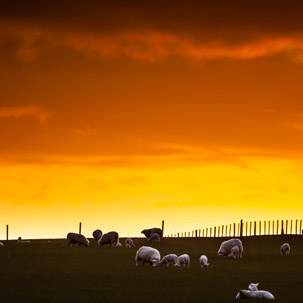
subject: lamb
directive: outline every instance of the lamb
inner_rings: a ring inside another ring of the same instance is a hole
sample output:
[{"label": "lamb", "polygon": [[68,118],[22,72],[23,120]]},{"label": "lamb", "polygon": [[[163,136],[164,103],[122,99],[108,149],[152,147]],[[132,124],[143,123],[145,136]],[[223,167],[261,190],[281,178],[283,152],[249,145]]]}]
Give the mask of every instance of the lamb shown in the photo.
[{"label": "lamb", "polygon": [[119,241],[119,236],[117,232],[113,231],[106,233],[100,238],[98,242],[99,246],[110,245],[115,246]]},{"label": "lamb", "polygon": [[156,242],[160,242],[160,235],[157,233],[153,233],[149,236],[148,241]]},{"label": "lamb", "polygon": [[68,245],[70,248],[71,244],[78,244],[79,246],[83,245],[87,247],[88,245],[89,247],[89,241],[85,236],[81,234],[71,232],[67,234],[67,239]]},{"label": "lamb", "polygon": [[94,231],[92,235],[93,235],[93,238],[97,241],[101,238],[103,234],[101,230],[98,229]]},{"label": "lamb", "polygon": [[154,267],[159,263],[161,258],[160,256],[160,252],[156,249],[155,249],[151,247],[143,246],[137,250],[135,258],[136,264],[137,267],[139,265],[139,261],[142,261],[144,267],[145,262],[146,263],[148,263]]},{"label": "lamb", "polygon": [[2,242],[0,242],[0,247],[3,247],[4,245],[4,243]]},{"label": "lamb", "polygon": [[32,242],[29,240],[22,240],[22,239],[20,236],[17,241],[18,244],[28,244]]},{"label": "lamb", "polygon": [[240,257],[240,253],[239,248],[238,246],[233,246],[235,247],[232,247],[231,251],[228,257],[230,257],[234,259],[236,259]]},{"label": "lamb", "polygon": [[145,229],[140,232],[142,233],[147,237],[145,238],[150,238],[150,235],[156,233],[157,235],[158,233],[161,239],[162,237],[162,229],[158,228],[153,228],[149,229]]},{"label": "lamb", "polygon": [[290,251],[290,245],[287,243],[285,243],[281,245],[280,250],[282,256],[286,256],[289,255]]},{"label": "lamb", "polygon": [[273,295],[270,292],[262,290],[254,291],[244,290],[240,290],[238,294],[236,295],[236,299],[269,299],[273,300],[275,299]]},{"label": "lamb", "polygon": [[203,255],[202,255],[199,260],[201,268],[202,267],[208,267],[209,265],[207,256]]},{"label": "lamb", "polygon": [[258,289],[259,283],[250,283],[250,285],[248,287],[249,290],[252,291],[258,291]]},{"label": "lamb", "polygon": [[169,264],[169,263],[173,263],[175,265],[177,261],[178,256],[175,254],[167,254],[169,255],[165,255],[162,259],[160,263],[160,266],[165,265],[165,263],[168,268]]},{"label": "lamb", "polygon": [[242,258],[242,254],[243,250],[242,242],[238,239],[232,239],[222,242],[218,251],[218,255],[222,258],[226,258],[229,257],[230,253],[231,253],[231,249],[235,246],[237,246],[239,249],[239,257]]},{"label": "lamb", "polygon": [[126,238],[125,243],[126,248],[130,248],[135,247],[135,245],[132,239],[130,238]]},{"label": "lamb", "polygon": [[190,262],[190,258],[188,254],[184,254],[180,255],[177,259],[177,261],[175,265],[173,266],[180,267],[182,264],[184,268],[186,266],[188,269]]},{"label": "lamb", "polygon": [[123,245],[121,244],[123,243],[117,242],[115,246],[118,247],[122,247]]}]

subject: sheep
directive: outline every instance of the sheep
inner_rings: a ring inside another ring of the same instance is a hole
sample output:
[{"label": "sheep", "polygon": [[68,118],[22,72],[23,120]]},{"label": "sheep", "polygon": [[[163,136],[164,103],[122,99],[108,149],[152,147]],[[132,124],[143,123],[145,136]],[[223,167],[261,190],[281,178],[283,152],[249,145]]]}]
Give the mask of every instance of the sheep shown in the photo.
[{"label": "sheep", "polygon": [[122,247],[123,245],[121,244],[123,243],[117,242],[115,246],[118,247]]},{"label": "sheep", "polygon": [[169,265],[169,263],[173,263],[175,265],[177,261],[178,256],[175,254],[167,254],[169,255],[165,255],[160,262],[159,266],[160,265],[161,266],[166,264],[167,268]]},{"label": "sheep", "polygon": [[4,243],[2,242],[0,242],[0,247],[3,247],[4,245]]},{"label": "sheep", "polygon": [[153,233],[149,236],[148,241],[156,242],[160,242],[160,235],[157,233]]},{"label": "sheep", "polygon": [[68,245],[70,248],[71,244],[78,244],[80,248],[81,245],[87,246],[85,247],[89,246],[89,241],[85,236],[81,234],[71,232],[67,234],[67,239]]},{"label": "sheep", "polygon": [[258,291],[258,289],[259,283],[250,283],[250,285],[248,287],[249,290],[252,291]]},{"label": "sheep", "polygon": [[103,234],[101,230],[98,229],[96,230],[92,233],[94,239],[97,241],[101,238]]},{"label": "sheep", "polygon": [[230,253],[231,253],[231,249],[235,246],[237,246],[239,249],[239,257],[242,258],[242,254],[243,250],[242,242],[238,239],[232,239],[222,242],[218,251],[218,255],[222,258],[226,258],[229,257]]},{"label": "sheep", "polygon": [[235,259],[236,259],[240,257],[240,253],[239,248],[238,246],[235,246],[231,248],[231,251],[229,255],[227,256],[232,258]]},{"label": "sheep", "polygon": [[152,247],[143,246],[137,250],[135,258],[136,264],[137,267],[139,265],[139,261],[142,261],[144,267],[145,262],[146,263],[148,263],[154,267],[159,263],[161,258],[160,253],[157,249],[152,248]]},{"label": "sheep", "polygon": [[100,238],[98,242],[99,246],[110,245],[115,246],[119,241],[119,236],[117,232],[113,231],[106,233]]},{"label": "sheep", "polygon": [[201,268],[202,267],[208,267],[209,265],[207,256],[203,255],[202,255],[199,260]]},{"label": "sheep", "polygon": [[286,256],[289,255],[290,251],[290,245],[287,243],[285,243],[281,245],[280,250],[282,256]]},{"label": "sheep", "polygon": [[20,236],[17,241],[18,244],[28,244],[32,242],[29,240],[22,240],[22,239]]},{"label": "sheep", "polygon": [[157,235],[158,233],[161,239],[162,237],[162,229],[158,228],[153,228],[149,229],[145,229],[140,232],[143,233],[146,237],[147,238],[149,239],[151,234],[157,233]]},{"label": "sheep", "polygon": [[135,247],[135,245],[132,239],[130,238],[126,238],[125,243],[126,248],[130,248]]},{"label": "sheep", "polygon": [[254,291],[244,290],[240,290],[238,294],[236,295],[236,299],[269,299],[274,300],[275,298],[270,292],[262,290]]},{"label": "sheep", "polygon": [[177,259],[177,261],[174,266],[179,267],[182,265],[185,267],[185,265],[188,269],[190,262],[190,258],[188,254],[184,254],[180,255]]}]

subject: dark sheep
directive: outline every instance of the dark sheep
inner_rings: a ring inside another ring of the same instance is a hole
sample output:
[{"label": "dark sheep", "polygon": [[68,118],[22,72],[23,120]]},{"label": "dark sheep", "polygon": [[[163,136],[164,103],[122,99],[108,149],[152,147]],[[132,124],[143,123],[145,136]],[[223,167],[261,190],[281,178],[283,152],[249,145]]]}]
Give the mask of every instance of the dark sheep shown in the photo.
[{"label": "dark sheep", "polygon": [[98,229],[94,231],[92,235],[93,235],[94,239],[97,241],[101,238],[103,234],[101,230]]},{"label": "dark sheep", "polygon": [[110,245],[115,246],[119,241],[119,236],[117,232],[113,231],[111,232],[105,233],[99,240],[98,242],[99,246]]},{"label": "dark sheep", "polygon": [[150,235],[155,233],[159,235],[161,239],[162,237],[162,229],[158,228],[153,228],[149,229],[145,229],[140,232],[142,233],[147,237],[145,238],[150,238]]}]

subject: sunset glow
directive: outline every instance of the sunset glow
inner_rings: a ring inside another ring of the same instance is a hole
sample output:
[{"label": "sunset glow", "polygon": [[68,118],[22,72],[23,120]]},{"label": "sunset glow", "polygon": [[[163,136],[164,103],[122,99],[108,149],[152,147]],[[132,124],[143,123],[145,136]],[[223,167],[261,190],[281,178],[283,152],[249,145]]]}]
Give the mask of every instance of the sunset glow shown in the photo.
[{"label": "sunset glow", "polygon": [[12,239],[22,234],[24,238],[49,237],[64,237],[68,231],[77,231],[79,222],[83,222],[83,233],[90,237],[94,227],[105,231],[116,230],[122,235],[140,236],[141,229],[160,225],[165,220],[165,234],[169,234],[241,221],[289,219],[302,219],[303,203],[303,92],[302,87],[303,65],[303,24],[301,16],[303,3],[291,6],[292,19],[284,23],[285,8],[273,1],[262,3],[231,1],[218,1],[216,8],[195,0],[190,6],[184,2],[156,1],[144,4],[140,1],[118,1],[117,5],[92,0],[89,10],[82,1],[52,1],[47,4],[33,1],[31,11],[21,0],[19,5],[5,4],[0,11],[0,164],[0,222],[0,239],[5,238],[5,225],[10,224]]}]

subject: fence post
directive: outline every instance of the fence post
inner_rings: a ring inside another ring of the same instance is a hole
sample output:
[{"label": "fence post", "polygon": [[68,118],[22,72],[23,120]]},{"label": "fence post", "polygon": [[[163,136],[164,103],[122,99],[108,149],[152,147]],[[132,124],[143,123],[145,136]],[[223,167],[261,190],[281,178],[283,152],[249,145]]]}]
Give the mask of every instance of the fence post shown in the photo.
[{"label": "fence post", "polygon": [[270,221],[268,221],[268,235],[270,235]]},{"label": "fence post", "polygon": [[206,237],[208,237],[208,228],[206,228]]},{"label": "fence post", "polygon": [[216,237],[216,227],[214,227],[214,237]]},{"label": "fence post", "polygon": [[204,237],[204,232],[205,230],[203,228],[202,233],[202,237]]},{"label": "fence post", "polygon": [[292,230],[293,220],[291,220],[290,223],[290,234],[289,232],[290,236],[292,234]]},{"label": "fence post", "polygon": [[277,220],[277,229],[276,227],[277,231],[277,235],[279,235],[279,220]]},{"label": "fence post", "polygon": [[272,222],[272,235],[274,235],[274,219]]},{"label": "fence post", "polygon": [[79,234],[81,234],[82,222],[80,222],[79,225]]},{"label": "fence post", "polygon": [[178,231],[177,237],[179,238],[179,233]]},{"label": "fence post", "polygon": [[284,220],[282,220],[281,225],[282,225],[281,228],[281,235],[284,235],[284,229],[283,224],[284,226]]},{"label": "fence post", "polygon": [[250,230],[249,234],[251,237],[252,233],[252,221],[250,221]]},{"label": "fence post", "polygon": [[302,229],[302,220],[300,220],[300,230],[299,231],[300,235],[303,234]]},{"label": "fence post", "polygon": [[298,223],[298,220],[296,219],[295,233],[297,236],[298,232],[298,228],[297,230]]},{"label": "fence post", "polygon": [[256,236],[256,221],[254,221],[254,236]]},{"label": "fence post", "polygon": [[248,236],[248,220],[246,223],[246,231],[245,229],[246,233],[246,236]]},{"label": "fence post", "polygon": [[285,233],[287,236],[288,232],[288,220],[286,220],[285,229]]},{"label": "fence post", "polygon": [[236,223],[234,223],[233,230],[233,237],[236,237]]},{"label": "fence post", "polygon": [[6,225],[6,239],[8,242],[9,234],[9,225]]},{"label": "fence post", "polygon": [[195,233],[195,237],[198,237],[198,230],[196,228]]},{"label": "fence post", "polygon": [[162,220],[162,237],[164,237],[164,220]]},{"label": "fence post", "polygon": [[221,237],[225,236],[224,235],[224,225],[222,225],[221,233]]},{"label": "fence post", "polygon": [[212,237],[212,228],[210,228],[210,237]]},{"label": "fence post", "polygon": [[241,218],[240,225],[240,239],[242,237],[243,233],[243,221]]}]

